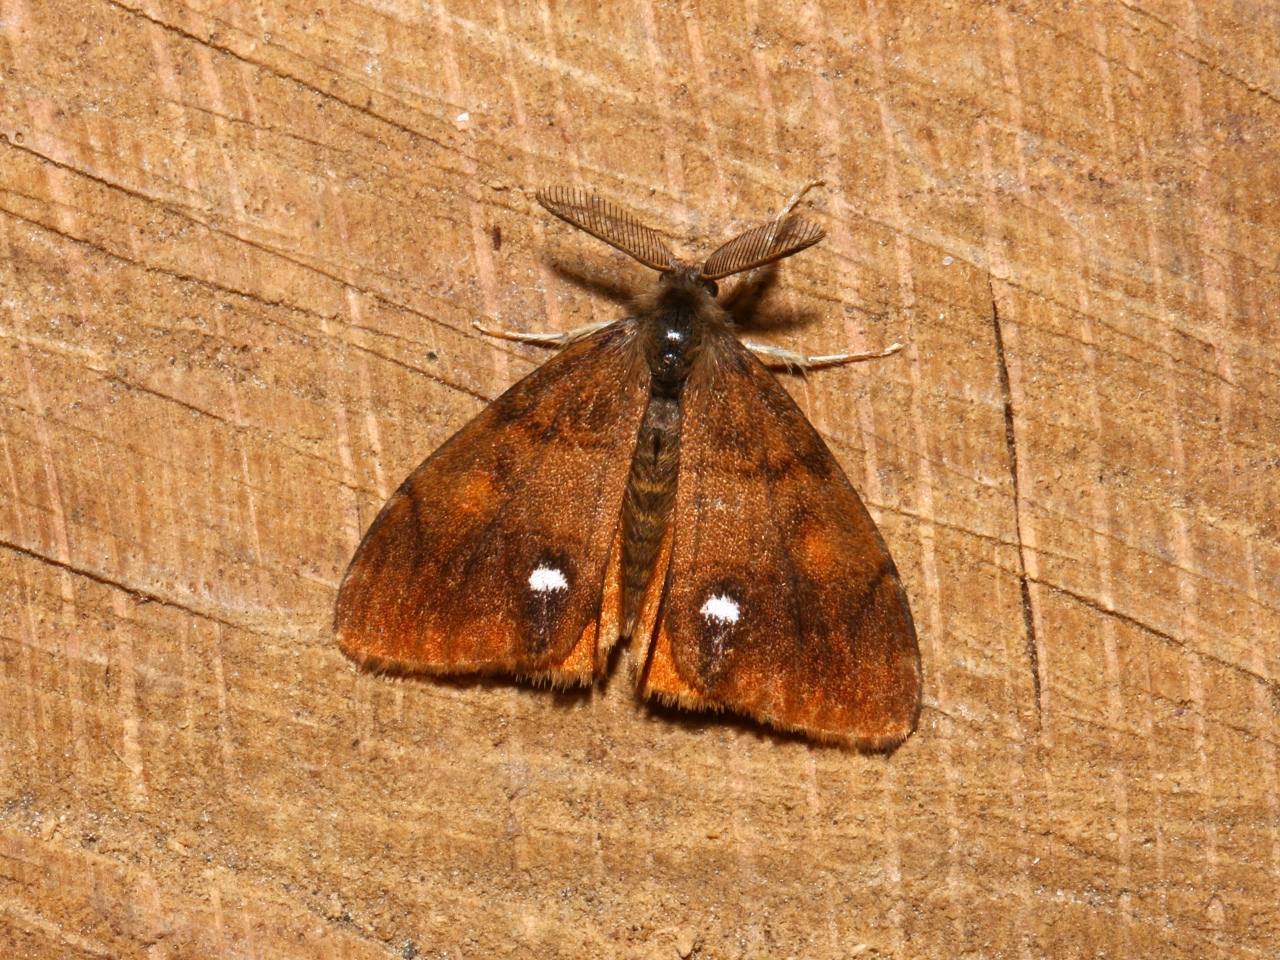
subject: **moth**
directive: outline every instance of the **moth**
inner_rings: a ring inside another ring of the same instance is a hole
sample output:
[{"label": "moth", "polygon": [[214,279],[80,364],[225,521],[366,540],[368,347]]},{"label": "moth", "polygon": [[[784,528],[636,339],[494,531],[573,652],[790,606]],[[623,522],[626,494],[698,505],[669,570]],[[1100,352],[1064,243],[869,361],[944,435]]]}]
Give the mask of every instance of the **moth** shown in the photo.
[{"label": "moth", "polygon": [[571,189],[548,189],[536,195],[545,210],[659,272],[658,282],[621,319],[565,334],[499,334],[508,338],[563,345],[564,350],[506,391],[417,468],[381,510],[361,542],[339,590],[335,618],[338,645],[363,668],[390,674],[508,674],[564,686],[595,683],[618,640],[630,641],[639,696],[667,704],[734,711],[781,730],[873,751],[891,750],[914,731],[920,707],[921,674],[915,629],[898,572],[872,519],[824,442],[762,360],[805,368],[851,362],[885,354],[805,357],[740,342],[718,297],[718,281],[786,258],[822,240],[823,228],[792,213],[801,190],[776,218],[723,244],[701,264],[677,259],[659,234],[610,201]]}]

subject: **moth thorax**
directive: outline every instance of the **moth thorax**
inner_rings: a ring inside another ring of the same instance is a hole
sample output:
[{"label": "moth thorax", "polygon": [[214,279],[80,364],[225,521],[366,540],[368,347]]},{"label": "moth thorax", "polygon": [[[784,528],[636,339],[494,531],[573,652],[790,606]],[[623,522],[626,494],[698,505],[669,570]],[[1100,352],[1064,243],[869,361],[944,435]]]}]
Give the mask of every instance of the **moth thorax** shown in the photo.
[{"label": "moth thorax", "polygon": [[701,343],[705,329],[716,307],[711,296],[695,276],[683,272],[665,275],[649,316],[649,362],[655,388],[677,391],[688,375],[691,361]]}]

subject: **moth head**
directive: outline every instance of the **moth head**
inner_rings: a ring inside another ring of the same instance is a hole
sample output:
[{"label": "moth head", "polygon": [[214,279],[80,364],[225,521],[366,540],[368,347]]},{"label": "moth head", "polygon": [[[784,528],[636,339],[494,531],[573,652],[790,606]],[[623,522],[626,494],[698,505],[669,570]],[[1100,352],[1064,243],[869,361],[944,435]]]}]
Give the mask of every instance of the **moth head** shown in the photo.
[{"label": "moth head", "polygon": [[717,283],[703,274],[703,265],[681,260],[673,257],[669,268],[663,272],[662,282],[668,286],[701,290],[713,299],[717,296],[719,291]]}]

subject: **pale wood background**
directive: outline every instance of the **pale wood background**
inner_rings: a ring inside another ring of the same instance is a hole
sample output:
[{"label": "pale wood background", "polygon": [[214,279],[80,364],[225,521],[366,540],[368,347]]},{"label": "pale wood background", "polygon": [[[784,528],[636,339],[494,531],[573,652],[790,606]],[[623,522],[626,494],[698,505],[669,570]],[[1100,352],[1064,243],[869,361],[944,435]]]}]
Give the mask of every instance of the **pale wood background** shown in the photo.
[{"label": "pale wood background", "polygon": [[[1274,2],[697,2],[183,2],[179,0],[0,0],[0,954],[21,957],[670,957],[1274,957],[1280,945],[1275,899],[1280,870],[1279,364],[1280,10]],[[784,267],[761,309],[769,337],[816,352],[908,341],[899,358],[788,382],[876,514],[902,571],[921,635],[927,701],[919,732],[888,760],[816,747],[728,720],[644,709],[631,695],[624,663],[594,695],[571,696],[506,684],[394,683],[358,676],[333,647],[329,620],[338,578],[377,506],[420,459],[544,355],[477,336],[475,320],[546,330],[616,316],[647,273],[538,211],[528,188],[555,182],[597,187],[697,253],[765,216],[812,175],[828,180],[812,203],[830,238]]]}]

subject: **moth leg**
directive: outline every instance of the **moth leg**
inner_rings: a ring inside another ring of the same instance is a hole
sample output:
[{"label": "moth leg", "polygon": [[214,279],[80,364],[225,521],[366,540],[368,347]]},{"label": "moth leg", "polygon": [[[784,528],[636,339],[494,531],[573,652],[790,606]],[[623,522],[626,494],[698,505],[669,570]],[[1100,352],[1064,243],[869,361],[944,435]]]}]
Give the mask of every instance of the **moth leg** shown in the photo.
[{"label": "moth leg", "polygon": [[890,356],[903,348],[902,343],[896,343],[883,351],[857,354],[851,353],[808,357],[793,351],[779,347],[743,341],[743,345],[761,360],[768,367],[784,367],[789,371],[806,371],[812,369],[837,366]]},{"label": "moth leg", "polygon": [[581,339],[610,325],[613,321],[605,321],[582,326],[566,332],[556,333],[532,333],[501,329],[489,329],[478,323],[472,324],[476,329],[487,336],[521,342],[550,346],[563,346]]}]

